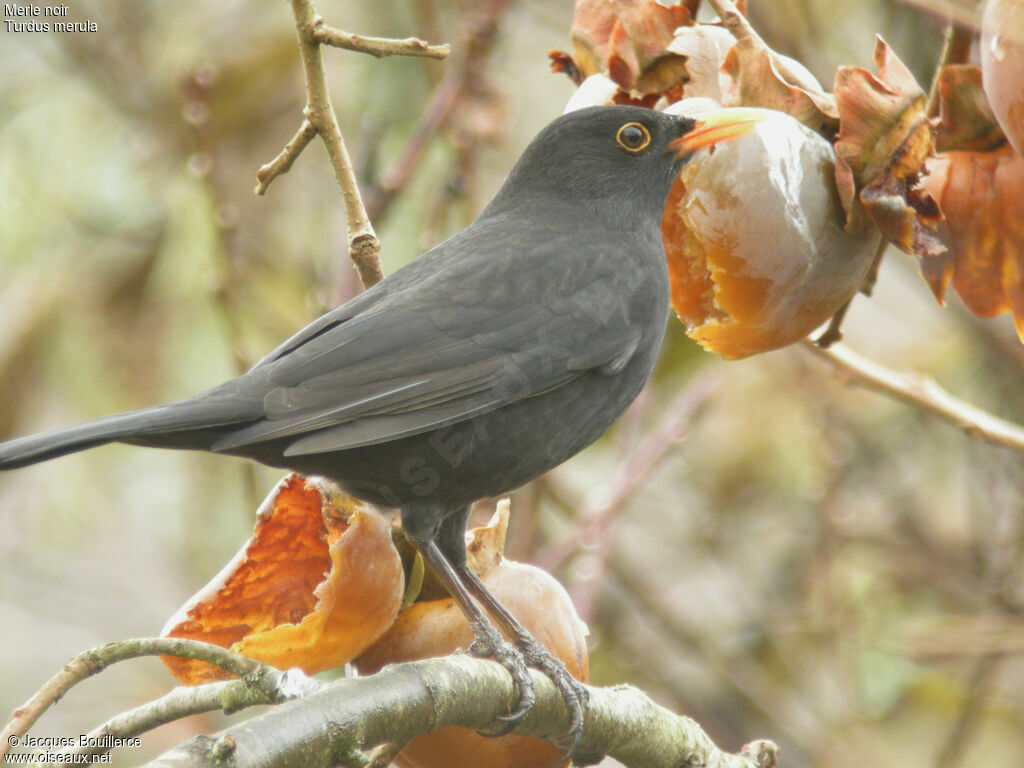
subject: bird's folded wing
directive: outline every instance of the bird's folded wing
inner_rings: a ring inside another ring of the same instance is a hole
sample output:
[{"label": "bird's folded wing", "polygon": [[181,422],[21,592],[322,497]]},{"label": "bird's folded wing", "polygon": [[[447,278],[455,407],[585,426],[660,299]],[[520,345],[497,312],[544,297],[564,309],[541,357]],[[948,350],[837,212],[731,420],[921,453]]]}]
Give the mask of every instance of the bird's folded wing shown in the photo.
[{"label": "bird's folded wing", "polygon": [[386,302],[352,318],[322,323],[303,338],[295,337],[276,359],[272,356],[250,373],[264,379],[264,419],[226,435],[212,446],[214,450],[227,451],[270,440],[293,439],[284,452],[288,455],[335,451],[380,443],[442,427],[558,387],[593,368],[615,374],[638,347],[638,333],[623,323],[588,310],[584,289],[560,304],[510,302],[504,307],[445,304]]}]

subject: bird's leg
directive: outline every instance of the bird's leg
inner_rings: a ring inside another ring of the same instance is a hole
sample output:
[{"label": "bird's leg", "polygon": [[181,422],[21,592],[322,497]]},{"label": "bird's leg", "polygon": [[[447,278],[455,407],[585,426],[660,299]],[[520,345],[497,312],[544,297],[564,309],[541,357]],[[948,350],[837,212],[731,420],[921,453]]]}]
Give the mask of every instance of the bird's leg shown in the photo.
[{"label": "bird's leg", "polygon": [[[475,639],[469,650],[475,656],[494,659],[509,672],[518,688],[519,700],[514,711],[500,719],[514,723],[523,717],[535,703],[535,688],[523,653],[514,645],[505,640],[480,608],[473,600],[460,578],[459,573],[433,539],[416,543],[424,559],[439,576],[467,619],[473,632]],[[498,603],[492,596],[491,601]]]},{"label": "bird's leg", "polygon": [[[570,724],[567,735],[570,741],[567,755],[571,756],[577,748],[582,735],[583,721],[583,708],[588,698],[586,687],[571,675],[562,661],[551,654],[500,602],[473,571],[466,565],[462,565],[457,572],[461,582],[472,596],[476,598],[523,655],[528,666],[533,667],[544,673],[555,685],[570,712]],[[514,714],[500,719],[509,721],[498,734],[510,731],[517,718]]]}]

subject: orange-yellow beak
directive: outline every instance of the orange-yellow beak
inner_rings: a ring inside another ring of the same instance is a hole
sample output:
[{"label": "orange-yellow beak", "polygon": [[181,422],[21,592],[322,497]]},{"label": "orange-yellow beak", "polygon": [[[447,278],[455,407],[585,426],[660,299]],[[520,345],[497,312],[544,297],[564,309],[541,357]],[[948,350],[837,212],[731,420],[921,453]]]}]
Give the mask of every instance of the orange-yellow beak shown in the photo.
[{"label": "orange-yellow beak", "polygon": [[750,108],[738,107],[718,109],[698,114],[693,117],[697,122],[695,128],[683,136],[670,142],[669,147],[680,156],[686,155],[706,147],[747,134],[766,118],[765,110]]}]

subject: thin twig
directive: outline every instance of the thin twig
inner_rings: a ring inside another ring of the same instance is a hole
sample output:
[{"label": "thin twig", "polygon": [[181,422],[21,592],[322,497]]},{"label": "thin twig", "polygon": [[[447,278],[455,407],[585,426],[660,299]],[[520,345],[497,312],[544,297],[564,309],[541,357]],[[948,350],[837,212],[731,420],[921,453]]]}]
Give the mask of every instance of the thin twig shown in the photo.
[{"label": "thin twig", "polygon": [[939,84],[942,71],[947,65],[965,62],[969,54],[974,35],[974,30],[954,22],[951,11],[949,23],[944,34],[943,46],[933,75],[928,94],[925,115],[930,118],[938,116],[940,109],[940,101]]},{"label": "thin twig", "polygon": [[991,655],[980,658],[975,665],[959,712],[936,754],[935,768],[954,768],[962,764],[971,739],[982,725],[980,718],[984,711],[986,701],[991,695],[991,690],[1003,660],[1000,656]]},{"label": "thin twig", "polygon": [[318,134],[324,142],[342,197],[348,225],[348,256],[358,272],[362,284],[366,289],[384,277],[380,259],[380,244],[363,201],[354,170],[330,99],[321,48],[325,44],[366,52],[378,56],[397,54],[442,58],[448,55],[449,46],[431,46],[418,39],[390,40],[358,36],[327,26],[316,12],[310,0],[291,0],[306,84],[306,103],[303,124],[292,139],[273,161],[261,167],[257,175],[256,194],[263,194],[271,181],[288,170],[296,158],[310,142],[314,134]]},{"label": "thin twig", "polygon": [[951,18],[956,24],[976,31],[980,28],[981,14],[983,6],[982,2],[950,2],[950,0],[897,0],[898,3],[938,17]]},{"label": "thin twig", "polygon": [[365,36],[354,34],[326,25],[320,20],[313,33],[318,43],[369,54],[379,58],[395,55],[443,59],[450,54],[451,48],[450,44],[432,45],[421,39],[414,37],[403,39],[391,39]]},{"label": "thin twig", "polygon": [[[827,328],[814,342],[818,346],[825,349],[842,340],[841,325],[850,306],[857,294],[847,299],[843,304],[833,315]],[[870,296],[877,281],[880,267],[883,257],[890,243],[883,238],[880,242],[872,262],[864,277],[858,292]]]},{"label": "thin twig", "polygon": [[86,651],[73,657],[24,704],[14,710],[11,718],[0,733],[0,757],[8,753],[16,738],[25,734],[44,712],[78,683],[102,671],[111,664],[130,659],[156,655],[168,655],[205,661],[241,677],[252,675],[266,666],[220,646],[181,638],[146,638],[115,642]]},{"label": "thin twig", "polygon": [[[118,740],[126,740],[165,724],[193,715],[217,710],[233,713],[252,706],[277,704],[318,691],[328,684],[313,678],[307,677],[298,670],[283,671],[263,666],[257,673],[238,680],[212,682],[192,687],[181,686],[172,690],[162,697],[115,716],[85,736],[86,745],[57,753],[63,755],[81,755],[92,756],[106,753],[119,745]],[[74,762],[69,759],[61,762]]]},{"label": "thin twig", "polygon": [[317,133],[316,129],[309,120],[304,120],[295,135],[272,161],[260,167],[256,174],[258,183],[253,191],[258,195],[264,195],[271,182],[279,176],[289,171],[295,160]]},{"label": "thin twig", "polygon": [[957,427],[971,437],[996,445],[1024,452],[1024,427],[1004,420],[955,397],[929,378],[915,373],[894,371],[859,354],[841,344],[823,350],[809,340],[804,340],[805,347],[827,361],[854,383],[889,395],[935,416]]},{"label": "thin twig", "polygon": [[346,212],[348,228],[348,255],[358,271],[363,286],[367,288],[384,278],[379,256],[380,245],[364,206],[350,158],[330,98],[320,45],[314,32],[321,20],[314,10],[311,0],[291,0],[305,78],[307,99],[304,116],[314,127],[324,142],[342,197]]}]

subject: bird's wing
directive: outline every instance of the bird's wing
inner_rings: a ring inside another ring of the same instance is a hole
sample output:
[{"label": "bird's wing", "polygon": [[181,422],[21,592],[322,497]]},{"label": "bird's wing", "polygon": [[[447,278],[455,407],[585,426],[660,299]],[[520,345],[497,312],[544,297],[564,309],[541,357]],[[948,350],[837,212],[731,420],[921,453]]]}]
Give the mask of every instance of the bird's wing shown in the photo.
[{"label": "bird's wing", "polygon": [[622,312],[601,302],[606,290],[599,274],[565,292],[553,283],[534,291],[494,282],[486,269],[473,276],[462,275],[460,285],[438,283],[386,296],[353,317],[349,310],[318,322],[280,347],[252,371],[264,381],[264,419],[228,434],[212,446],[214,450],[229,451],[264,441],[293,438],[285,455],[335,451],[380,443],[442,427],[564,385],[587,370],[601,369],[610,374],[622,369],[641,339]]}]

